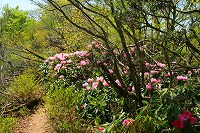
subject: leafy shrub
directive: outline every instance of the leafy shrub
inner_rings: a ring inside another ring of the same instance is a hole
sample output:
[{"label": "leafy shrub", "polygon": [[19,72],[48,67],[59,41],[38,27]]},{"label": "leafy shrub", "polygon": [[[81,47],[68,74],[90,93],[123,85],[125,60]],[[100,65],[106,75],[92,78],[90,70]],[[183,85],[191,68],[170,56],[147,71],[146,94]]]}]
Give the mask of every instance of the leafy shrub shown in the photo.
[{"label": "leafy shrub", "polygon": [[[174,61],[175,62],[168,62],[168,65],[163,62],[159,61],[159,58],[152,59],[144,53],[144,59],[140,59],[137,52],[134,50],[137,48],[131,48],[129,52],[132,63],[135,68],[135,75],[131,75],[131,71],[128,63],[126,59],[127,55],[123,53],[123,50],[113,51],[117,59],[113,58],[110,52],[101,47],[99,42],[95,42],[91,45],[88,45],[90,51],[84,53],[82,57],[82,52],[75,52],[71,54],[57,54],[53,57],[49,57],[43,67],[46,73],[45,78],[60,86],[62,85],[67,86],[72,85],[76,86],[76,90],[83,91],[84,92],[78,104],[80,116],[90,121],[92,125],[107,124],[105,127],[106,132],[108,127],[110,131],[116,132],[120,132],[119,130],[122,125],[117,124],[117,129],[112,127],[113,123],[117,123],[114,117],[119,116],[122,110],[129,115],[130,119],[135,119],[136,123],[135,127],[138,132],[162,132],[167,131],[172,132],[178,130],[176,127],[173,127],[172,122],[177,119],[178,115],[185,111],[192,112],[197,120],[194,124],[188,126],[193,128],[188,130],[191,132],[196,132],[199,127],[199,94],[199,68],[187,68],[189,67],[184,68]],[[75,59],[72,66],[68,64],[69,58]],[[120,67],[117,68],[116,61],[118,61]],[[133,78],[139,82],[134,82]],[[75,77],[71,80],[72,75]],[[187,124],[184,128],[188,128]],[[118,122],[123,120],[120,119]]]},{"label": "leafy shrub", "polygon": [[97,133],[103,132],[106,133],[112,133],[110,132],[115,133],[136,133],[136,129],[135,127],[136,123],[133,119],[128,117],[128,115],[124,112],[119,112],[121,113],[115,116],[114,117],[112,122],[111,123],[107,123],[97,127],[96,130]]},{"label": "leafy shrub", "polygon": [[3,112],[8,114],[9,113],[13,115],[11,116],[17,115],[15,116],[23,115],[21,116],[28,114],[31,108],[32,110],[36,104],[37,105],[41,98],[43,94],[42,95],[42,90],[40,86],[33,73],[26,73],[27,71],[22,74],[14,78],[14,79],[10,84],[10,86],[6,89],[5,96],[6,96],[5,103],[4,111]]},{"label": "leafy shrub", "polygon": [[[93,121],[93,125],[97,125],[112,121],[114,115],[116,115],[121,109],[122,111],[122,106],[121,101],[123,101],[123,99],[121,99],[117,98],[117,94],[109,87],[105,87],[100,81],[98,84],[98,88],[92,88],[91,86],[91,90],[84,90],[84,92],[81,99],[80,98],[79,107],[79,113],[81,117],[91,121],[92,123]],[[95,83],[94,81],[93,83]]]},{"label": "leafy shrub", "polygon": [[16,100],[20,103],[28,103],[33,100],[37,98],[37,94],[40,88],[39,85],[35,79],[35,76],[32,74],[24,74],[17,76],[11,84],[7,90],[7,96],[8,94],[11,100]]},{"label": "leafy shrub", "polygon": [[63,86],[52,85],[49,90],[47,94],[44,98],[45,103],[46,101],[46,106],[48,109],[48,113],[50,117],[52,124],[53,128],[57,131],[56,132],[62,133],[69,132],[89,132],[87,131],[88,129],[86,128],[90,128],[86,125],[84,125],[83,121],[78,115],[76,109],[76,104],[77,106],[80,98],[81,100],[81,91],[76,91],[75,86],[69,86],[68,88],[64,88]]},{"label": "leafy shrub", "polygon": [[83,80],[91,75],[90,73],[92,70],[92,68],[90,67],[82,67],[84,66],[88,66],[89,64],[87,57],[91,56],[85,51],[75,51],[77,52],[67,54],[61,53],[49,58],[45,60],[45,63],[41,65],[42,77],[43,75],[42,80],[45,81],[51,81],[52,83],[54,82],[61,86],[61,85],[65,84],[65,86],[69,86],[74,84],[81,85]]},{"label": "leafy shrub", "polygon": [[16,120],[16,118],[8,117],[5,118],[1,117],[0,118],[0,132],[3,133],[10,133],[11,131],[12,126],[15,124]]}]

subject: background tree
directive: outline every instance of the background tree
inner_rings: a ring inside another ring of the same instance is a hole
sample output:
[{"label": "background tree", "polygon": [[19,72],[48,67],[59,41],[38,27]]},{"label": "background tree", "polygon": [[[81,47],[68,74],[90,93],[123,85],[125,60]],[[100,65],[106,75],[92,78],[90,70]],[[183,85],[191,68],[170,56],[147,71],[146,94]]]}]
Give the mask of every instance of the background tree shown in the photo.
[{"label": "background tree", "polygon": [[38,36],[35,31],[37,30],[36,26],[35,26],[37,22],[35,20],[28,17],[28,13],[26,11],[22,11],[18,9],[18,7],[14,8],[10,8],[7,6],[5,6],[2,11],[2,16],[0,17],[1,25],[0,29],[1,33],[0,40],[1,48],[0,46],[1,56],[0,61],[1,65],[1,69],[0,73],[1,77],[1,87],[5,87],[9,82],[11,80],[16,76],[18,75],[29,66],[33,66],[41,61],[41,59],[44,60],[44,58],[38,54],[39,50],[41,53],[42,49],[38,46],[41,44],[41,41],[36,37]]}]

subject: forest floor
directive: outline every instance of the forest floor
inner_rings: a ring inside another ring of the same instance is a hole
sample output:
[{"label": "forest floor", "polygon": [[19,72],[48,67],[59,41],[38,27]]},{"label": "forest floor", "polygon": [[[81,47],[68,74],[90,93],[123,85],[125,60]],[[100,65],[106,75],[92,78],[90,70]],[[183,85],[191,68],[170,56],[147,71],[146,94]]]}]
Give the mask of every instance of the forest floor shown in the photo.
[{"label": "forest floor", "polygon": [[49,120],[47,116],[46,111],[44,107],[41,107],[39,106],[34,113],[27,117],[23,118],[18,121],[14,127],[14,133],[53,133],[53,129],[50,124]]}]

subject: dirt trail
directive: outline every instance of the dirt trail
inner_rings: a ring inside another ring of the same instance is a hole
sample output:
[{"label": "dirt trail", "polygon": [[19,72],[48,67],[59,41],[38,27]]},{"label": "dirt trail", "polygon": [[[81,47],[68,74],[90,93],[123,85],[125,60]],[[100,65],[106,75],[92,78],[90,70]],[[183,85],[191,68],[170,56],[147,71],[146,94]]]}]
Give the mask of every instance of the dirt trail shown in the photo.
[{"label": "dirt trail", "polygon": [[14,130],[15,133],[53,133],[53,130],[49,123],[49,121],[47,117],[45,112],[45,108],[41,107],[39,107],[36,112],[27,118],[24,119],[20,121],[16,124],[16,128]]}]

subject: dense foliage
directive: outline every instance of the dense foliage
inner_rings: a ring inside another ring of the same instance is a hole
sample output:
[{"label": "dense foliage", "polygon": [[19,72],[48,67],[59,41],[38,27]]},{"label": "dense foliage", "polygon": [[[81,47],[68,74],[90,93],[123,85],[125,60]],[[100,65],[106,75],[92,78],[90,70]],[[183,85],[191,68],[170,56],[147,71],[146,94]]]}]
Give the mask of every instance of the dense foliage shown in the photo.
[{"label": "dense foliage", "polygon": [[[75,85],[78,91],[82,92],[82,97],[77,105],[79,109],[79,115],[83,118],[92,122],[92,125],[106,124],[107,122],[111,123],[121,113],[125,115],[120,117],[121,124],[117,124],[113,127],[106,126],[108,131],[114,130],[118,131],[122,125],[123,118],[134,118],[137,124],[136,125],[138,131],[143,132],[173,131],[172,126],[180,128],[175,122],[181,112],[188,111],[191,115],[191,124],[187,125],[182,124],[182,128],[187,131],[193,132],[197,132],[198,130],[197,118],[199,117],[199,83],[198,81],[199,69],[193,69],[186,73],[182,73],[185,69],[178,66],[176,62],[172,62],[171,73],[167,71],[166,64],[158,62],[155,64],[151,64],[145,60],[145,68],[144,79],[145,87],[141,88],[143,99],[143,107],[138,107],[136,96],[135,88],[129,79],[128,71],[121,69],[123,80],[123,82],[129,86],[125,86],[126,93],[119,90],[122,85],[115,74],[112,62],[112,58],[107,51],[102,51],[103,45],[97,42],[88,45],[89,51],[78,51],[68,54],[65,53],[57,54],[53,57],[49,57],[42,66],[44,74],[48,77],[45,78],[49,80],[54,84],[62,85],[66,87],[70,85]],[[120,61],[123,62],[125,55],[120,53],[115,53]],[[133,60],[137,60],[137,56],[133,48],[129,50],[131,51]],[[190,111],[194,112],[195,116],[190,112]],[[71,79],[71,75],[75,75]],[[188,117],[183,123],[187,121]]]},{"label": "dense foliage", "polygon": [[[39,10],[35,16],[29,17],[27,11],[21,11],[16,8],[12,9],[7,6],[4,6],[0,20],[2,22],[0,40],[0,80],[1,84],[0,95],[2,98],[1,106],[5,106],[9,97],[26,104],[34,100],[33,94],[38,88],[38,78],[42,82],[46,95],[44,98],[53,126],[57,132],[129,132],[133,133],[138,132],[188,132],[195,133],[200,130],[200,76],[200,62],[199,58],[200,52],[200,35],[199,30],[200,26],[199,21],[200,20],[199,1],[173,0],[168,1],[162,0],[157,1],[133,0],[47,0],[40,1],[30,0],[39,6]],[[35,68],[39,66],[40,77],[38,71],[22,73],[26,68]]]}]

